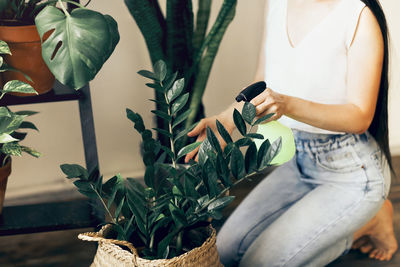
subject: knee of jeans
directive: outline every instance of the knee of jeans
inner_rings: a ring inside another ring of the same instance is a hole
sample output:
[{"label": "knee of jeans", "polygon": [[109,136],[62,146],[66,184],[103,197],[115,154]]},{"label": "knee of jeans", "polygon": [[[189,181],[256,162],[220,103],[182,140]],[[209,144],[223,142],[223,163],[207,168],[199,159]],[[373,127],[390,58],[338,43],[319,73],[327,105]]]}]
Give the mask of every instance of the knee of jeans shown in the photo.
[{"label": "knee of jeans", "polygon": [[239,260],[239,256],[237,253],[239,245],[239,242],[235,241],[235,231],[229,231],[225,228],[222,228],[220,232],[218,233],[216,243],[218,252],[221,262],[224,266],[237,266],[237,264]]}]

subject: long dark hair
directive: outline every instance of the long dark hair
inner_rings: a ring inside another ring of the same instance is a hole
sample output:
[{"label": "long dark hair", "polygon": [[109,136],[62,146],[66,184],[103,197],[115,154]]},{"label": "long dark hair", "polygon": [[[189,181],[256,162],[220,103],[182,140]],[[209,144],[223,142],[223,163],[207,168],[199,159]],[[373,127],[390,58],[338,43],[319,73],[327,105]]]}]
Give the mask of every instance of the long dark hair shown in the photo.
[{"label": "long dark hair", "polygon": [[391,170],[394,174],[389,144],[388,115],[388,105],[389,71],[389,35],[386,18],[382,8],[378,0],[360,0],[372,11],[376,18],[379,24],[382,33],[384,44],[384,55],[383,62],[380,85],[376,108],[373,120],[368,130],[372,136],[374,136],[382,151],[386,157]]}]

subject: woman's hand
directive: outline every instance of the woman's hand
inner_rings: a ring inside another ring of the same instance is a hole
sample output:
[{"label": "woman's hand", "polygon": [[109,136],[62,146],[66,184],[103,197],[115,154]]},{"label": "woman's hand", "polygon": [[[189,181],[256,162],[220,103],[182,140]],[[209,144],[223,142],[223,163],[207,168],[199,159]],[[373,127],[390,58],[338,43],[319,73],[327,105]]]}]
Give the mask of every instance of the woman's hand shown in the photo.
[{"label": "woman's hand", "polygon": [[284,95],[282,95],[273,91],[268,87],[266,90],[256,97],[249,102],[256,107],[256,116],[259,118],[271,113],[275,114],[267,121],[278,120],[281,116],[286,114],[287,107],[286,102]]},{"label": "woman's hand", "polygon": [[[189,137],[193,137],[198,136],[196,142],[203,141],[207,136],[206,131],[208,127],[214,132],[220,143],[222,150],[226,145],[223,139],[218,132],[216,124],[217,119],[227,130],[231,134],[235,127],[233,121],[228,118],[224,113],[218,114],[220,115],[205,118],[201,120],[197,126],[191,131],[187,134]],[[196,155],[200,147],[199,145],[196,149],[186,155],[185,160],[185,164]],[[197,161],[197,155],[196,158]]]}]

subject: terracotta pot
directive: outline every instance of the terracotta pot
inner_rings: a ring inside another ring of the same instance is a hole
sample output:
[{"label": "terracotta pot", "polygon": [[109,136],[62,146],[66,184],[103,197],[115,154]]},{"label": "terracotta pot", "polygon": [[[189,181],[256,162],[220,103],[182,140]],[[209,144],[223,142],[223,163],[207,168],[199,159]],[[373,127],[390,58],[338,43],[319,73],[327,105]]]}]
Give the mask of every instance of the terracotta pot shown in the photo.
[{"label": "terracotta pot", "polygon": [[[7,71],[2,74],[4,85],[7,81],[14,80],[19,80],[31,84],[39,94],[44,94],[52,89],[55,79],[53,75],[48,68],[42,57],[41,48],[41,41],[35,25],[31,25],[27,26],[0,26],[0,40],[7,42],[10,48],[12,55],[5,55],[4,57],[6,62],[11,66],[21,71],[30,77],[33,81],[33,83],[28,81],[21,73],[13,71]],[[15,95],[24,96],[29,94],[24,94],[14,93]]]},{"label": "terracotta pot", "polygon": [[1,167],[0,170],[0,214],[1,216],[3,206],[6,189],[8,178],[11,173],[11,158],[9,158],[5,166]]}]

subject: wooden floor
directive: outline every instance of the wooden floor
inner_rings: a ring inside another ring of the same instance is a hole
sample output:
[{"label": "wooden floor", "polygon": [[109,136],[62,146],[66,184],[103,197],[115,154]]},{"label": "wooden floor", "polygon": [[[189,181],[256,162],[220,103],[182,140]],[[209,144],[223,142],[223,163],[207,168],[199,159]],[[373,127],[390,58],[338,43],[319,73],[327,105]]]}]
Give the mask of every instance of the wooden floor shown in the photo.
[{"label": "wooden floor", "polygon": [[[48,267],[52,266],[63,267],[72,267],[89,266],[95,254],[96,246],[94,243],[80,241],[77,238],[78,233],[92,231],[92,229],[81,229],[77,230],[73,230],[52,232],[36,234],[10,236],[0,237],[0,267]],[[396,253],[391,261],[387,262],[381,262],[369,259],[367,256],[352,250],[350,253],[340,258],[328,266],[331,267],[373,267],[377,266],[396,267],[400,267],[400,251]],[[243,183],[230,193],[238,198],[225,210],[225,219],[243,198],[260,180],[256,178],[252,181]],[[395,213],[395,231],[398,240],[400,240],[400,198],[393,201]],[[396,172],[400,175],[400,156],[395,159]],[[215,223],[217,228],[223,223]]]}]

